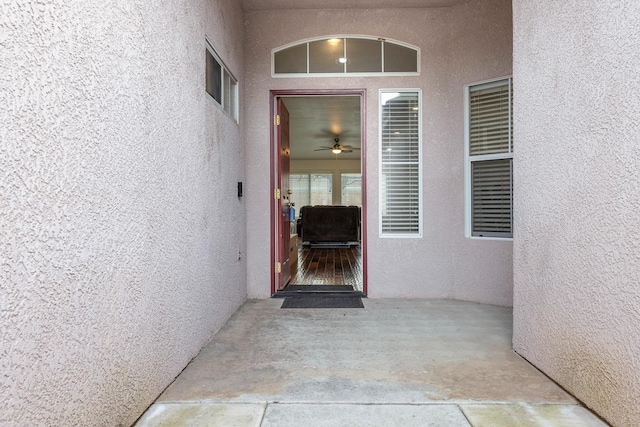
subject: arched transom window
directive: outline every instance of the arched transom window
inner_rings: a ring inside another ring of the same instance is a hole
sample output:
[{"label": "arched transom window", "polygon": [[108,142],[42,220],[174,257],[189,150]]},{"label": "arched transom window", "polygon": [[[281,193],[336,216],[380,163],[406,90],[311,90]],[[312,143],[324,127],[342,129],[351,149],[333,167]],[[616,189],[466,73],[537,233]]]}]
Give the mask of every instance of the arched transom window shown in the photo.
[{"label": "arched transom window", "polygon": [[364,36],[328,36],[319,38],[300,41],[274,49],[272,53],[272,73],[274,77],[328,76],[341,75],[345,76],[394,75],[419,75],[420,52],[419,48],[407,44],[378,37]]}]

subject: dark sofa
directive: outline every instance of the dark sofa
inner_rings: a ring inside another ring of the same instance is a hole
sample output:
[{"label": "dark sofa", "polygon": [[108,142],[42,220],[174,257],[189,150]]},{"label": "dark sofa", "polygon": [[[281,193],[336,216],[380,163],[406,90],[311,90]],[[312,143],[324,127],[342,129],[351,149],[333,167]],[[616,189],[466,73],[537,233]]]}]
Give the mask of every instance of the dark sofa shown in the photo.
[{"label": "dark sofa", "polygon": [[303,242],[358,242],[360,235],[360,208],[357,206],[323,206],[305,206],[301,208],[300,215],[300,229]]}]

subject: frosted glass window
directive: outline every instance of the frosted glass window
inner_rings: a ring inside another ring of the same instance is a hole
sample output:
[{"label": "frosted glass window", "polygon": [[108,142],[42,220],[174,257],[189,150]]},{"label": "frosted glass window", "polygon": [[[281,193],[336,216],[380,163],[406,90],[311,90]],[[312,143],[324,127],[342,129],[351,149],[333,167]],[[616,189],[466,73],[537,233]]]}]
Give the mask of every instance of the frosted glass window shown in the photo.
[{"label": "frosted glass window", "polygon": [[275,53],[274,55],[275,73],[307,73],[307,43],[295,46],[294,46]]},{"label": "frosted glass window", "polygon": [[345,68],[344,63],[340,62],[340,58],[344,58],[344,39],[328,39],[309,43],[309,73],[343,73]]},{"label": "frosted glass window", "polygon": [[347,72],[351,73],[360,72],[382,72],[382,42],[377,40],[359,39],[346,39],[347,53]]},{"label": "frosted glass window", "polygon": [[385,42],[384,47],[384,72],[417,72],[417,51],[415,50],[401,45]]},{"label": "frosted glass window", "polygon": [[286,77],[287,75],[298,76],[309,74],[316,76],[333,76],[340,74],[353,76],[362,74],[375,76],[387,73],[399,73],[405,75],[419,75],[419,49],[414,47],[376,37],[366,36],[332,38],[326,36],[318,39],[300,42],[296,44],[272,50],[272,70],[274,76]]}]

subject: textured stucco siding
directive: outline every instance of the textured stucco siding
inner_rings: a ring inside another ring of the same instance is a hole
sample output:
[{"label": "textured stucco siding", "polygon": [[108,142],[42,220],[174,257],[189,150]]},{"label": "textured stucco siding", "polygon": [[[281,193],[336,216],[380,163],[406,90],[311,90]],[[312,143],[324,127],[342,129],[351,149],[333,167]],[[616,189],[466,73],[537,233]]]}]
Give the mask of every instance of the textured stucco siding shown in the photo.
[{"label": "textured stucco siding", "polygon": [[514,247],[514,346],[518,352],[615,426],[639,426],[640,422],[640,212],[640,2],[634,1],[535,2],[514,0],[515,165],[516,221]]},{"label": "textured stucco siding", "polygon": [[[511,75],[512,55],[511,4],[508,0],[473,1],[452,8],[424,9],[346,10],[251,12],[246,15],[247,41],[247,160],[251,167],[247,172],[248,190],[248,284],[250,296],[265,298],[270,292],[270,243],[268,210],[270,201],[269,89],[366,89],[366,161],[368,213],[368,284],[370,297],[425,297],[452,298],[504,305],[512,305],[512,243],[508,241],[483,241],[464,238],[464,155],[463,88],[464,84]],[[423,95],[423,237],[416,239],[379,238],[379,204],[378,91],[382,88],[421,88]],[[335,34],[359,34],[383,37],[409,43],[421,48],[421,75],[416,77],[322,78],[273,79],[270,72],[271,49],[303,39]]]},{"label": "textured stucco siding", "polygon": [[235,1],[153,1],[86,0],[77,2],[6,0],[0,6],[0,426],[129,426],[200,350],[203,345],[246,298],[246,264],[237,254],[246,251],[244,203],[236,198],[236,182],[244,180],[244,151],[240,127],[211,103],[204,91],[205,34],[237,77],[243,78],[243,19]]}]

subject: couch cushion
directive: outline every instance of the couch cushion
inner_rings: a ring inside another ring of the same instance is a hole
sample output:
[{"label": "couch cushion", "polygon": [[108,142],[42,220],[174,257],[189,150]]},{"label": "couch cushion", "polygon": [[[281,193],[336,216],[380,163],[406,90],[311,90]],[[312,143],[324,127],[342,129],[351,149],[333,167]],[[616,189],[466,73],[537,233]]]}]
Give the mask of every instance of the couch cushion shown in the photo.
[{"label": "couch cushion", "polygon": [[337,242],[358,241],[359,237],[359,227],[360,219],[359,208],[356,206],[306,206],[301,209],[302,225],[302,235],[304,241],[313,242]]}]

